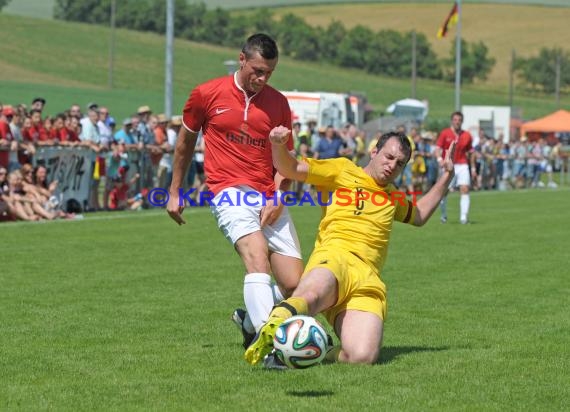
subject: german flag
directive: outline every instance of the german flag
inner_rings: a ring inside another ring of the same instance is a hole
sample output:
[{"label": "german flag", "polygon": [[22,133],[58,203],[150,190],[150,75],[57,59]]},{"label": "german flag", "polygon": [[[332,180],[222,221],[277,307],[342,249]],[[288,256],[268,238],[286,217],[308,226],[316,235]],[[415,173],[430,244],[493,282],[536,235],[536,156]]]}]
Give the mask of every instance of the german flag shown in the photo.
[{"label": "german flag", "polygon": [[458,7],[457,3],[454,3],[454,5],[446,19],[443,24],[438,31],[437,36],[437,38],[442,38],[446,36],[448,32],[448,30],[456,24],[457,24],[458,18]]}]

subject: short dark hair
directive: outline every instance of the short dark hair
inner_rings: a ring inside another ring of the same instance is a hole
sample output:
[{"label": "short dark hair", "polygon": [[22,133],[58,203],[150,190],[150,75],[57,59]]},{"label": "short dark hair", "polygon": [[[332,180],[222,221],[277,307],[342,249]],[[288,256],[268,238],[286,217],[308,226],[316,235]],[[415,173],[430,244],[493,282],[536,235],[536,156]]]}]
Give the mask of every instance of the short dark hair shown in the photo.
[{"label": "short dark hair", "polygon": [[410,141],[404,133],[390,131],[392,132],[383,133],[376,144],[376,148],[379,152],[387,141],[393,138],[397,139],[401,147],[406,155],[406,159],[405,164],[410,160],[412,152]]},{"label": "short dark hair", "polygon": [[464,117],[464,116],[462,112],[460,111],[456,111],[452,113],[450,119],[454,119],[452,118],[457,115],[458,116],[460,116],[463,121]]},{"label": "short dark hair", "polygon": [[271,60],[278,58],[278,48],[276,42],[269,36],[263,33],[258,33],[249,37],[244,45],[242,49],[242,54],[243,52],[247,60],[253,57],[254,53],[258,52],[264,59]]}]

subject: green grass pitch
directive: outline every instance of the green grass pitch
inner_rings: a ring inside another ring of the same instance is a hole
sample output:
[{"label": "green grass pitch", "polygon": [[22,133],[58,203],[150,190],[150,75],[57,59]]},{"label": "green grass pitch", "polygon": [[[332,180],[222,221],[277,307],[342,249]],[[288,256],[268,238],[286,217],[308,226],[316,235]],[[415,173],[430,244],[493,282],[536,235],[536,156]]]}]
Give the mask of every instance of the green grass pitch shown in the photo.
[{"label": "green grass pitch", "polygon": [[[569,189],[495,193],[475,193],[472,197],[472,224],[464,227],[457,222],[458,195],[452,194],[449,201],[450,221],[446,226],[438,222],[438,211],[424,229],[396,224],[383,277],[388,287],[388,314],[380,363],[373,366],[323,365],[303,371],[267,371],[244,363],[240,335],[228,319],[233,309],[241,305],[243,268],[236,254],[217,229],[208,209],[190,209],[184,212],[189,224],[179,228],[160,210],[126,213],[100,213],[86,216],[84,220],[34,224],[17,223],[0,225],[4,259],[0,268],[0,410],[109,411],[154,410],[233,411],[278,410],[282,411],[443,410],[453,411],[568,410],[570,391],[570,339],[568,237],[570,232]],[[318,207],[291,208],[306,259],[311,251],[319,216]]]}]

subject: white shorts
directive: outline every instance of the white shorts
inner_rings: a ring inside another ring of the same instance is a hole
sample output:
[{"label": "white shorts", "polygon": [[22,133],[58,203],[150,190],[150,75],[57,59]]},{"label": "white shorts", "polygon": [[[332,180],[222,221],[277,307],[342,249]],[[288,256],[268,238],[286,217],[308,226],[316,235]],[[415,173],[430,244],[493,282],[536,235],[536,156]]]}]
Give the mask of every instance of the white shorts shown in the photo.
[{"label": "white shorts", "polygon": [[454,170],[455,174],[449,186],[450,188],[454,188],[456,186],[470,186],[471,182],[469,170],[469,166],[466,164],[454,164]]},{"label": "white shorts", "polygon": [[225,188],[213,198],[210,208],[217,221],[218,226],[226,238],[234,245],[240,238],[257,231],[262,231],[268,243],[268,250],[282,255],[302,259],[300,243],[287,207],[284,207],[280,216],[272,225],[260,226],[260,213],[264,203],[262,195],[248,186]]}]

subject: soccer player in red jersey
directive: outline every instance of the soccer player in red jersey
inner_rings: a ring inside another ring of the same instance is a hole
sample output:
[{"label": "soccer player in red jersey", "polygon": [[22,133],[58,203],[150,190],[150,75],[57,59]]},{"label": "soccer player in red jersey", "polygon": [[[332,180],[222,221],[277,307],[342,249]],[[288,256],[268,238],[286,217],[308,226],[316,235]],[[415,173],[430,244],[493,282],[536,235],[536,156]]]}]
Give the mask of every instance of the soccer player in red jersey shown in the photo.
[{"label": "soccer player in red jersey", "polygon": [[[248,38],[239,56],[239,69],[234,74],[211,80],[197,86],[192,91],[183,110],[183,124],[176,144],[173,165],[173,174],[167,211],[172,219],[180,225],[186,223],[182,217],[183,205],[179,196],[200,129],[204,135],[206,184],[214,196],[210,206],[221,231],[232,244],[244,263],[246,271],[244,282],[244,299],[247,312],[238,308],[231,317],[244,334],[244,347],[248,346],[258,329],[266,322],[273,305],[290,295],[297,285],[303,269],[299,243],[293,223],[285,206],[279,201],[264,202],[263,198],[280,197],[280,190],[286,190],[291,183],[274,172],[269,134],[274,127],[281,126],[291,128],[291,111],[285,96],[267,84],[278,62],[278,50],[275,41],[265,34],[255,34]],[[269,273],[273,274],[277,285],[272,284]],[[288,149],[294,149],[291,141]]]},{"label": "soccer player in red jersey", "polygon": [[[462,112],[454,112],[451,116],[451,127],[443,130],[440,134],[436,143],[438,152],[438,162],[441,167],[446,152],[453,141],[456,141],[456,146],[455,155],[453,160],[455,172],[455,176],[449,187],[459,186],[460,192],[460,220],[461,224],[467,224],[470,204],[469,189],[471,184],[470,165],[472,173],[475,173],[474,159],[473,155],[472,136],[468,131],[462,130],[463,116]],[[445,196],[440,203],[441,217],[441,223],[447,223],[447,196]]]}]

